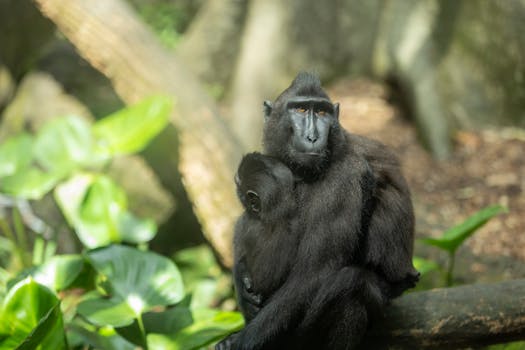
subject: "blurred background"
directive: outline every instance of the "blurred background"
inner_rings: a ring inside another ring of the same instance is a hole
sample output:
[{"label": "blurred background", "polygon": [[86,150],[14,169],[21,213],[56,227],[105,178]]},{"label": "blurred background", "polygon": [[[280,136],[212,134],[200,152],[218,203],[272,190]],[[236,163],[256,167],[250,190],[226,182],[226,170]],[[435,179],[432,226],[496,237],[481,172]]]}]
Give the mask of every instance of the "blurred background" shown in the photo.
[{"label": "blurred background", "polygon": [[[208,279],[206,304],[234,309],[227,272],[231,264],[231,238],[233,223],[240,212],[233,186],[233,175],[241,154],[261,148],[262,101],[274,99],[302,69],[317,72],[333,101],[341,103],[341,122],[348,131],[377,139],[392,147],[399,156],[415,202],[417,239],[439,238],[471,216],[480,224],[468,232],[453,249],[443,249],[418,239],[415,251],[424,272],[420,290],[447,285],[443,277],[454,258],[454,273],[448,284],[501,281],[525,277],[525,40],[525,2],[521,0],[496,1],[420,0],[289,0],[68,0],[0,0],[0,145],[22,132],[36,134],[54,118],[75,115],[90,124],[154,94],[163,94],[174,102],[167,127],[136,153],[116,156],[98,169],[125,190],[130,212],[154,221],[158,230],[148,247],[189,267],[190,275]],[[0,170],[0,213],[6,225],[13,225],[12,212],[18,210],[29,233],[47,230],[59,253],[79,253],[84,246],[50,192],[24,198],[4,185]],[[12,253],[3,251],[0,257],[5,271],[14,270]],[[28,234],[29,249],[35,240]],[[479,212],[488,207],[492,212]]]}]

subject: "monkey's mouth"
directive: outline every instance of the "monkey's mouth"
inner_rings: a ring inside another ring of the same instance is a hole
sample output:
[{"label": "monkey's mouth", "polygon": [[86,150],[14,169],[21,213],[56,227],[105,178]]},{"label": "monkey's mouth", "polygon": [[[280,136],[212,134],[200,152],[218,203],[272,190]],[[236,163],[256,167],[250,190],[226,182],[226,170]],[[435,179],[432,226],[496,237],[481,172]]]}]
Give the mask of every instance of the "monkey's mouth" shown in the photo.
[{"label": "monkey's mouth", "polygon": [[323,156],[325,155],[326,151],[322,149],[316,150],[304,150],[296,149],[295,152],[297,155],[302,156],[312,156],[316,157]]}]

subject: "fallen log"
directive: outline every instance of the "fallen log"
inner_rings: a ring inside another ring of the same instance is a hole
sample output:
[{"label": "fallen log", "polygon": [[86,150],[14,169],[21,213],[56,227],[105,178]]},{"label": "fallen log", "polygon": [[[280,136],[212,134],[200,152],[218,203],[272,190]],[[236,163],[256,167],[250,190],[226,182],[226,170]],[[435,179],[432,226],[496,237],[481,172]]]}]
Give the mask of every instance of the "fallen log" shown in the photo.
[{"label": "fallen log", "polygon": [[452,349],[468,347],[482,346],[525,339],[525,279],[491,284],[478,284],[419,292],[409,293],[393,301],[385,311],[384,317],[374,322],[372,327],[367,334],[364,344],[367,349],[397,348],[406,349],[436,348],[443,349]]}]

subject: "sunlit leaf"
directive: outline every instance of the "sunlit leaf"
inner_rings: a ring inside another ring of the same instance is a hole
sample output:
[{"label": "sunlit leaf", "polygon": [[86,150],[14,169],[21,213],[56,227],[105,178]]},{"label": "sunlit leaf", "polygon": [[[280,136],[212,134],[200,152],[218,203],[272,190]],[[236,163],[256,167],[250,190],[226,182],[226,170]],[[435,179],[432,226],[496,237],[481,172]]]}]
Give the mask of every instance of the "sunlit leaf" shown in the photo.
[{"label": "sunlit leaf", "polygon": [[416,270],[422,275],[424,275],[432,271],[438,270],[440,267],[436,262],[431,260],[425,259],[418,257],[413,257],[413,264]]},{"label": "sunlit leaf", "polygon": [[55,187],[54,196],[56,201],[69,224],[73,227],[81,242],[88,248],[93,248],[107,245],[112,242],[112,237],[116,237],[116,233],[110,231],[114,226],[104,226],[106,222],[98,222],[84,221],[81,215],[81,210],[84,200],[89,188],[95,180],[96,176],[91,174],[80,174]]},{"label": "sunlit leaf", "polygon": [[66,345],[60,304],[55,294],[45,287],[39,284],[31,278],[27,278],[15,285],[8,293],[3,303],[0,315],[0,345],[0,350],[15,349],[36,349],[40,350],[55,349],[57,350],[66,349]]},{"label": "sunlit leaf", "polygon": [[96,122],[93,128],[97,141],[97,152],[103,155],[110,156],[134,153],[141,150],[166,126],[172,107],[172,103],[171,99],[161,96],[157,96],[145,100],[133,106],[121,110]]},{"label": "sunlit leaf", "polygon": [[81,204],[77,211],[83,232],[98,237],[108,237],[111,242],[120,242],[121,240],[118,230],[118,225],[119,217],[125,209],[127,205],[126,195],[123,190],[114,183],[109,177],[96,175],[85,193]]},{"label": "sunlit leaf", "polygon": [[95,159],[93,156],[93,142],[90,125],[84,119],[75,116],[53,119],[43,127],[36,136],[34,148],[35,158],[42,167],[48,171],[65,173],[66,174],[77,167],[93,163]]},{"label": "sunlit leaf", "polygon": [[57,186],[55,193],[55,198],[66,218],[74,229],[82,243],[89,248],[95,248],[123,241],[131,243],[141,243],[151,240],[156,232],[156,226],[153,221],[140,219],[132,215],[127,209],[127,202],[125,192],[108,177],[102,175],[80,174]]},{"label": "sunlit leaf", "polygon": [[20,169],[27,167],[30,163],[32,159],[33,140],[31,136],[25,133],[18,136],[10,138],[0,145],[0,177],[12,175],[16,173]]},{"label": "sunlit leaf", "polygon": [[150,219],[142,219],[135,216],[128,211],[122,211],[118,217],[118,230],[123,241],[130,243],[140,243],[147,242],[154,238],[157,231],[157,227],[154,221]]},{"label": "sunlit leaf", "polygon": [[455,226],[446,231],[440,238],[428,238],[420,239],[423,243],[437,247],[452,253],[462,244],[464,240],[471,236],[475,231],[484,225],[493,217],[507,210],[505,207],[498,205],[494,205],[485,208],[477,212],[458,225]]},{"label": "sunlit leaf", "polygon": [[[184,295],[182,280],[178,270],[171,260],[157,254],[124,246],[114,245],[89,252],[88,257],[95,270],[102,276],[107,286],[106,294],[110,297],[101,297],[97,299],[89,299],[79,305],[78,312],[95,324],[102,325],[111,325],[121,327],[131,324],[134,318],[140,317],[141,314],[156,307],[172,305],[181,300]],[[109,308],[113,312],[108,312]]]},{"label": "sunlit leaf", "polygon": [[124,301],[120,298],[113,298],[109,299],[101,298],[93,298],[82,301],[77,307],[77,312],[92,323],[99,326],[110,325],[116,327],[121,327],[130,325],[137,316],[136,312]]},{"label": "sunlit leaf", "polygon": [[32,167],[23,169],[13,175],[2,178],[0,182],[0,192],[2,192],[18,197],[35,200],[39,200],[47,193],[63,178],[64,174],[62,173],[47,173],[42,171],[37,168]]},{"label": "sunlit leaf", "polygon": [[70,286],[80,273],[84,265],[84,260],[82,256],[78,255],[56,255],[43,264],[30,269],[23,272],[12,281],[10,281],[10,286],[17,283],[28,276],[30,276],[37,282],[55,291],[60,291]]},{"label": "sunlit leaf", "polygon": [[147,338],[149,347],[153,349],[180,350],[188,350],[197,349],[217,341],[227,335],[239,330],[243,327],[244,323],[242,315],[236,312],[228,312],[213,310],[193,310],[194,323],[187,327],[170,336],[162,334],[149,334]]}]

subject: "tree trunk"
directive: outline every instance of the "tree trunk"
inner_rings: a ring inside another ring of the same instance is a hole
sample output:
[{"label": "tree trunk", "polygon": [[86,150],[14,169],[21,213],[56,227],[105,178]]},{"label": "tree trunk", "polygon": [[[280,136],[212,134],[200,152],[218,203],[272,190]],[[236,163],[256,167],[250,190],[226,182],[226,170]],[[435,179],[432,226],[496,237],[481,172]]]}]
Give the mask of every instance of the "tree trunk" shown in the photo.
[{"label": "tree trunk", "polygon": [[[165,50],[154,36],[123,1],[116,0],[34,0],[44,15],[50,18],[75,46],[83,57],[111,80],[116,91],[126,103],[134,103],[153,94],[166,94],[174,98],[175,106],[170,122],[177,129],[179,146],[175,140],[163,140],[162,144],[173,145],[166,149],[166,164],[179,167],[185,188],[194,206],[195,212],[202,225],[205,236],[215,248],[225,265],[231,265],[231,232],[234,221],[240,211],[233,184],[234,168],[240,158],[241,150],[236,139],[219,116],[214,102],[202,89],[195,77],[178,62],[177,58]],[[173,151],[178,146],[179,154]]]},{"label": "tree trunk", "polygon": [[373,328],[369,330],[364,344],[365,348],[378,349],[388,347],[406,349],[436,348],[445,349],[451,349],[487,345],[518,340],[525,340],[525,279],[492,284],[469,285],[453,288],[439,289],[423,292],[409,293],[394,301],[386,310],[384,318],[373,323]]},{"label": "tree trunk", "polygon": [[252,0],[249,4],[246,24],[241,43],[241,50],[234,76],[231,94],[231,105],[233,117],[231,122],[232,128],[247,150],[260,149],[261,141],[260,137],[263,126],[263,99],[274,99],[277,93],[285,88],[293,77],[287,71],[286,60],[287,48],[287,28],[290,6],[286,1],[276,0]]},{"label": "tree trunk", "polygon": [[239,51],[241,37],[245,19],[248,0],[208,0],[199,11],[177,46],[176,51],[183,62],[198,76],[200,80],[214,87],[216,86],[225,87],[229,85]]}]

